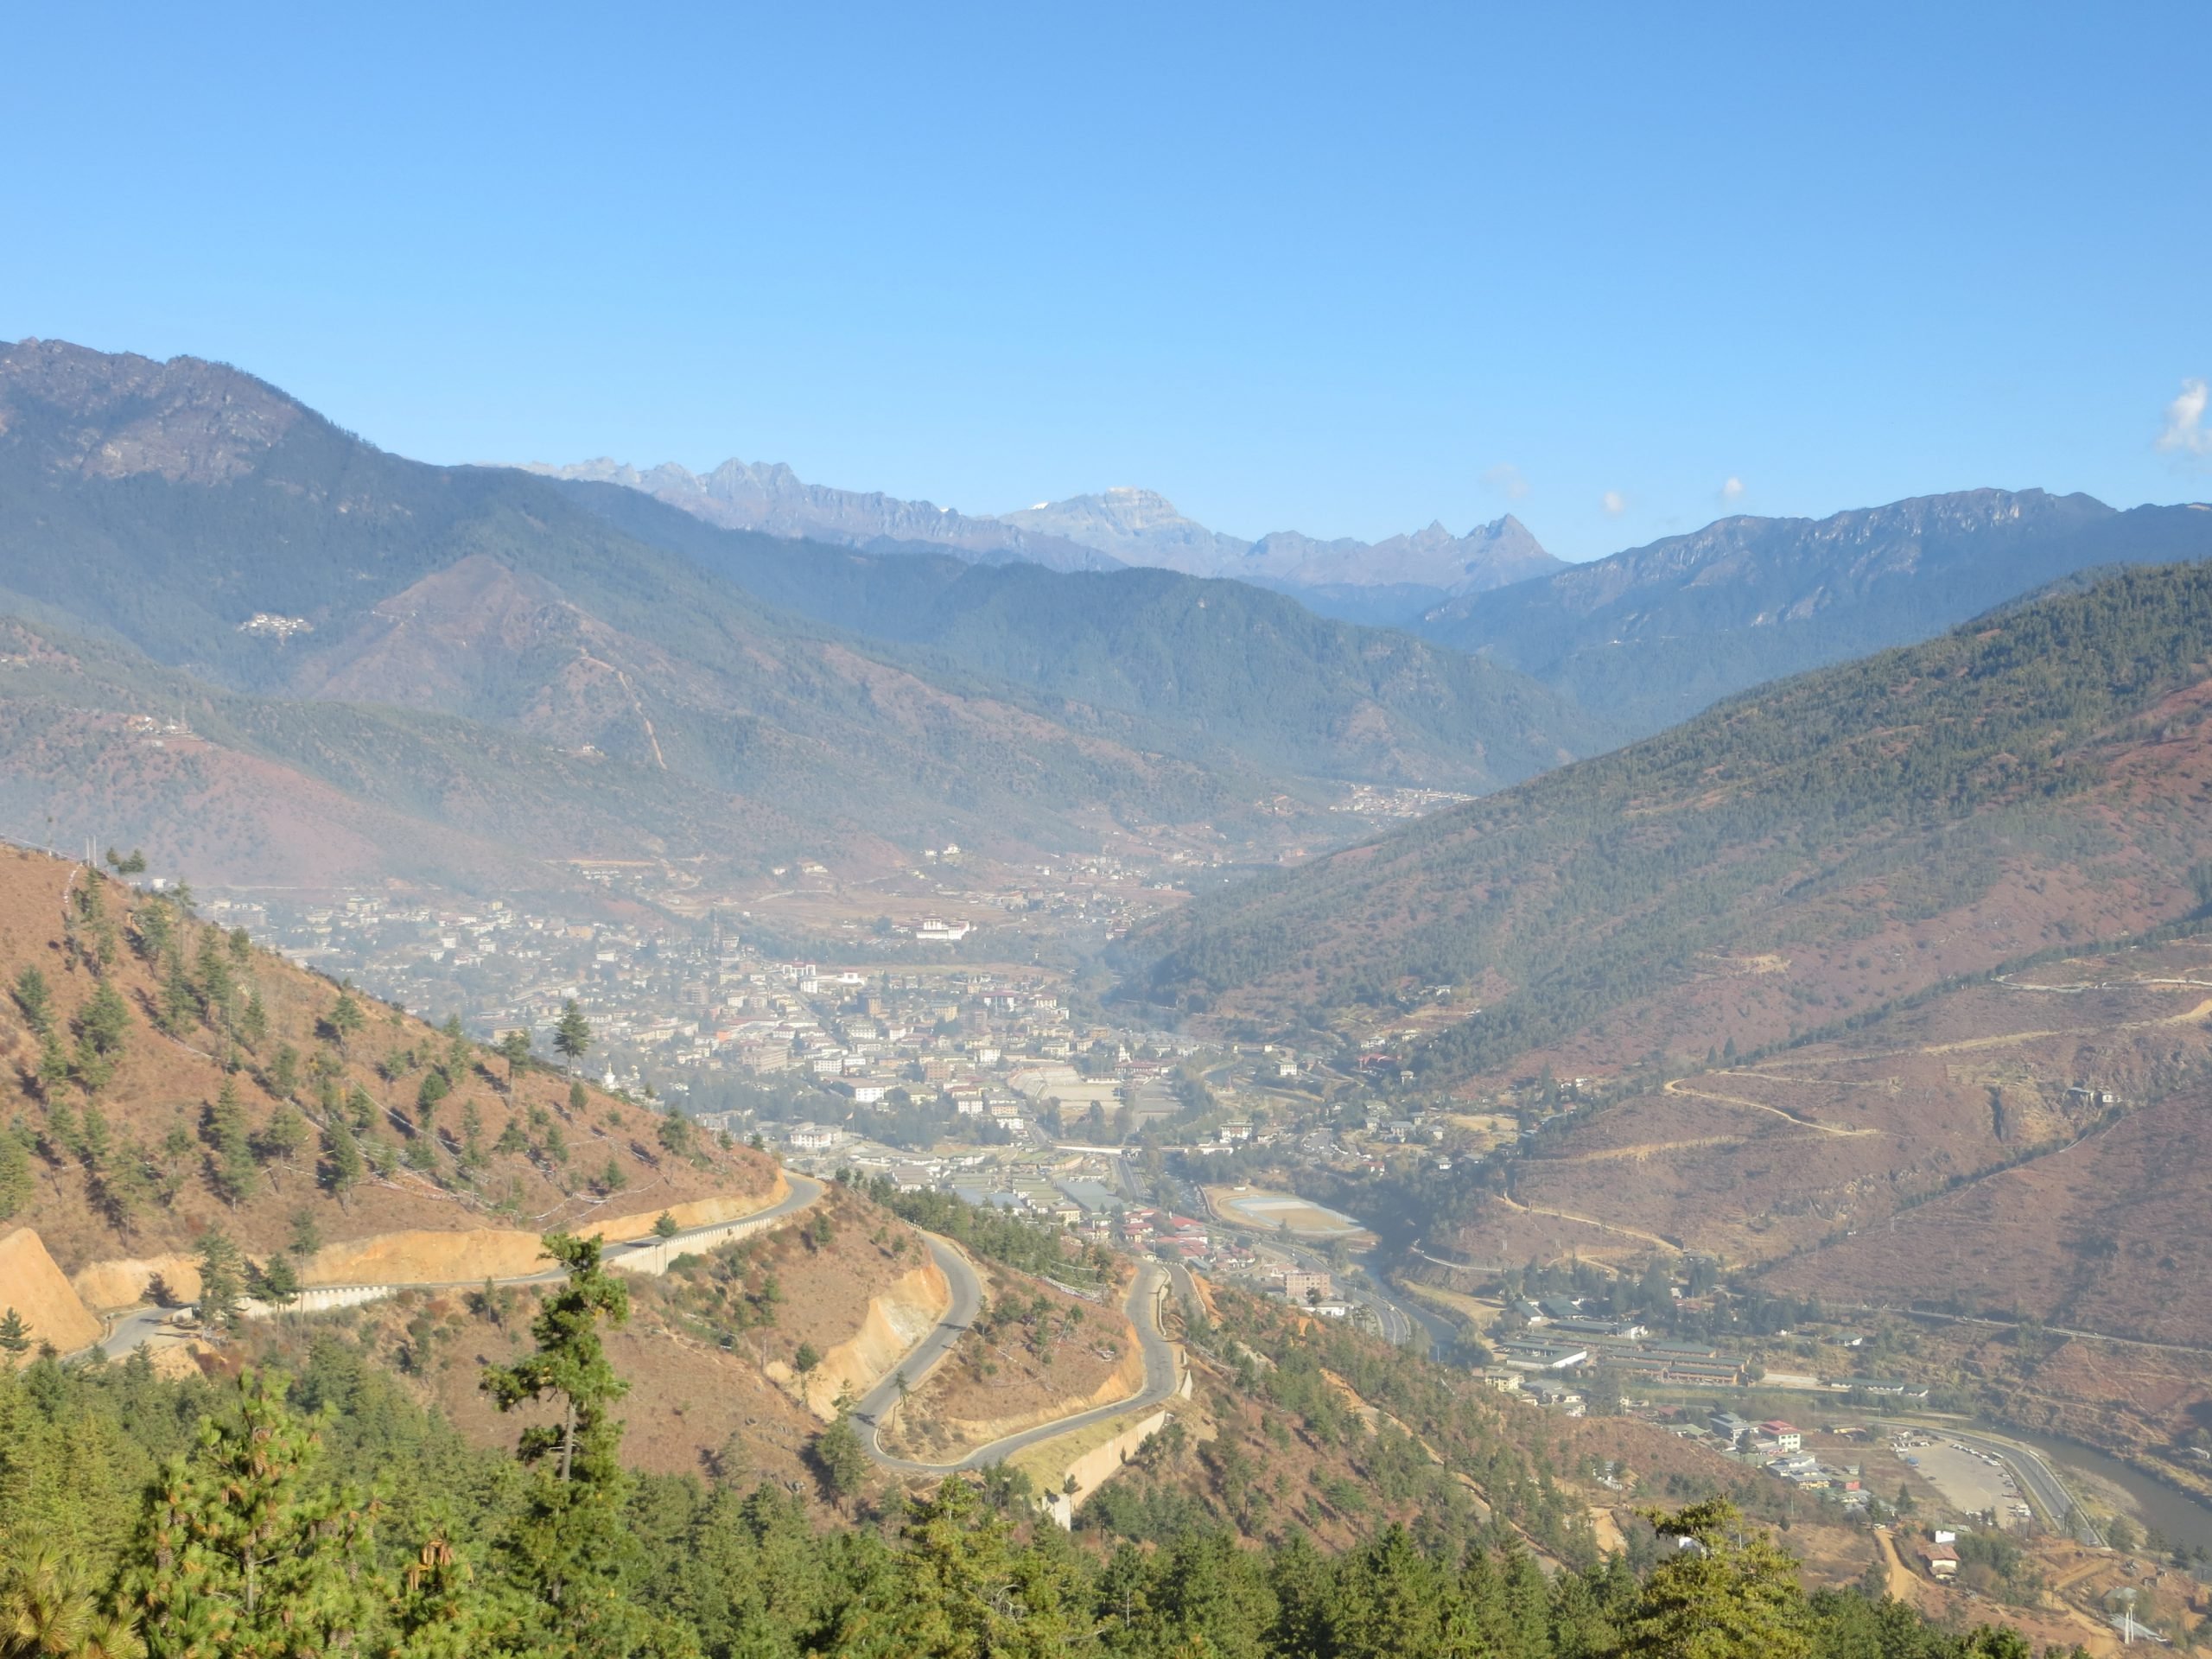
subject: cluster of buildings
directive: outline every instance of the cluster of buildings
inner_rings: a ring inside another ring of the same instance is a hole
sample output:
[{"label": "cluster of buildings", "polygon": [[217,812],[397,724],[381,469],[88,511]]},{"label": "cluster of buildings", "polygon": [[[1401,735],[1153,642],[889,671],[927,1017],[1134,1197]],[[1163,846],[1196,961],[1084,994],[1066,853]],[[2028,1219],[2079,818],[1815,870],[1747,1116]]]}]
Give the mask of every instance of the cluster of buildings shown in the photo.
[{"label": "cluster of buildings", "polygon": [[1697,1386],[1734,1386],[1746,1380],[1745,1358],[1704,1341],[1656,1337],[1637,1320],[1589,1315],[1574,1299],[1554,1296],[1516,1302],[1513,1308],[1525,1324],[1522,1332],[1492,1344],[1502,1368],[1521,1373],[1552,1373],[1603,1369],[1648,1382]]},{"label": "cluster of buildings", "polygon": [[[1109,1116],[1198,1046],[1187,1043],[1142,1053],[1142,1038],[1128,1032],[1076,1028],[1045,975],[1015,977],[946,965],[875,974],[764,954],[715,918],[688,934],[528,912],[497,899],[470,908],[406,902],[372,893],[284,912],[247,899],[216,899],[203,907],[212,918],[247,930],[300,961],[433,1016],[459,1007],[472,1033],[488,1039],[520,1027],[543,1043],[570,1000],[592,1026],[594,1064],[634,1077],[649,1068],[678,1093],[684,1077],[810,1080],[852,1107],[882,1106],[894,1094],[943,1101],[953,1117],[992,1118],[1014,1131],[1054,1103],[1082,1111],[1096,1101]],[[894,929],[919,942],[957,943],[969,924],[927,916]],[[1163,1087],[1136,1101],[1139,1115],[1172,1115],[1176,1104]]]},{"label": "cluster of buildings", "polygon": [[1769,1475],[1803,1491],[1833,1498],[1848,1510],[1865,1508],[1870,1496],[1862,1484],[1860,1465],[1832,1464],[1804,1448],[1802,1432],[1786,1420],[1774,1419],[1753,1422],[1730,1411],[1714,1411],[1702,1428],[1693,1426],[1676,1432],[1762,1467]]}]

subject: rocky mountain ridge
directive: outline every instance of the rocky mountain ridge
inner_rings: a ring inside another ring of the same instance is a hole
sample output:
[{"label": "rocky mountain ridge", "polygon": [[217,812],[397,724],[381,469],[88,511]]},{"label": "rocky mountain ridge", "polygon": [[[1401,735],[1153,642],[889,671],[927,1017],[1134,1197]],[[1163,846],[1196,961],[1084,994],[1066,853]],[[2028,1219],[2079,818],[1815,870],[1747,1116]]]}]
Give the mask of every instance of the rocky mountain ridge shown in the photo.
[{"label": "rocky mountain ridge", "polygon": [[[604,458],[569,465],[527,464],[523,470],[560,480],[609,483],[643,492],[719,526],[887,551],[938,549],[976,563],[1029,562],[1063,570],[1152,566],[1202,577],[1238,579],[1310,599],[1322,611],[1363,620],[1400,620],[1459,595],[1483,592],[1563,568],[1511,514],[1455,537],[1440,522],[1371,544],[1345,537],[1325,541],[1294,531],[1275,531],[1250,542],[1210,529],[1185,516],[1159,492],[1124,486],[996,516],[968,515],[927,502],[804,483],[786,465],[728,460],[704,474],[668,462],[644,469]],[[1387,593],[1381,613],[1358,603]]]}]

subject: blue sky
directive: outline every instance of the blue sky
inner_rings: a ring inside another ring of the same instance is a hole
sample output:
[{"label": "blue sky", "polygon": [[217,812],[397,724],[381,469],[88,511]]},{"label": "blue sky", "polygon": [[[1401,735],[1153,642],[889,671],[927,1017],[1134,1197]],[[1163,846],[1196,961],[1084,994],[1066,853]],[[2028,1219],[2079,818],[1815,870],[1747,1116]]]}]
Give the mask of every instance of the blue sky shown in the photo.
[{"label": "blue sky", "polygon": [[1976,484],[2085,490],[2120,505],[2212,496],[2212,424],[2185,388],[2212,375],[2212,5],[1752,9],[1208,6],[528,8],[24,8],[11,14],[0,137],[13,164],[0,224],[0,334],[235,361],[391,449],[430,459],[787,460],[806,478],[991,512],[1115,484],[1148,484],[1217,529],[1377,537],[1440,518],[1456,531],[1510,509],[1562,555],[1586,558],[1738,511],[1808,514]]}]

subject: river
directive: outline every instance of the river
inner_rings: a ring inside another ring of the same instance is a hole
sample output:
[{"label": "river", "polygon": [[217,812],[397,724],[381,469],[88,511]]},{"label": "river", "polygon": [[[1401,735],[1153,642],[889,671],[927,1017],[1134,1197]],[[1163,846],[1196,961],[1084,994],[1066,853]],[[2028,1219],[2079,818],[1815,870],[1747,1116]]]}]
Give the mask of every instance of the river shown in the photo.
[{"label": "river", "polygon": [[2212,1508],[2200,1503],[2174,1488],[2159,1482],[2105,1453],[2067,1440],[1999,1423],[1977,1421],[1974,1426],[1995,1435],[2036,1447],[2056,1466],[2063,1478],[2075,1470],[2126,1492],[2134,1507],[2137,1519],[2163,1534],[2170,1543],[2212,1550]]}]

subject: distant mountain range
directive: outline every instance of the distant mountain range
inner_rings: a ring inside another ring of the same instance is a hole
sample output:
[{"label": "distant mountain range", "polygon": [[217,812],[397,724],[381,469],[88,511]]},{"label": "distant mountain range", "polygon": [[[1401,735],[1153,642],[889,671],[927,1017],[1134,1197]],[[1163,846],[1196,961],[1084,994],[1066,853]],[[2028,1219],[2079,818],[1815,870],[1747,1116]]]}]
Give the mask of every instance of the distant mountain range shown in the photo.
[{"label": "distant mountain range", "polygon": [[2066,575],[2105,566],[2212,557],[2212,509],[2202,505],[2115,510],[2087,496],[1981,489],[1911,499],[1816,519],[1738,517],[1491,593],[1463,595],[1432,610],[1414,626],[1427,637],[1507,662],[1637,734],[1658,731],[1740,690],[1797,672],[1926,638]]},{"label": "distant mountain range", "polygon": [[644,469],[604,459],[563,466],[532,463],[523,469],[565,481],[611,483],[643,492],[716,525],[887,551],[939,550],[976,563],[1027,562],[1061,570],[1147,566],[1202,577],[1235,579],[1289,593],[1325,615],[1383,625],[1407,620],[1459,596],[1480,593],[1566,568],[1510,515],[1455,537],[1440,523],[1371,544],[1344,537],[1325,542],[1294,531],[1277,531],[1251,543],[1200,526],[1156,492],[1123,486],[994,517],[975,517],[925,502],[805,484],[787,466],[728,461],[703,475],[669,463]]},{"label": "distant mountain range", "polygon": [[1022,561],[1059,570],[1112,569],[1122,563],[1094,547],[986,517],[971,517],[932,504],[804,483],[781,463],[747,463],[731,458],[702,475],[671,462],[642,470],[604,458],[566,466],[529,463],[518,469],[556,480],[612,484],[640,491],[722,528],[756,531],[772,536],[889,551],[928,550],[985,563]]},{"label": "distant mountain range", "polygon": [[[1255,831],[1338,840],[1352,828],[1317,779],[1486,790],[1602,745],[1586,718],[1517,673],[1401,635],[1320,620],[1281,596],[1151,573],[1004,567],[1006,601],[986,606],[996,571],[718,530],[629,491],[601,491],[645,512],[620,525],[563,485],[505,468],[430,467],[379,452],[251,375],[186,357],[163,363],[29,340],[0,350],[0,611],[18,619],[0,653],[0,828],[134,839],[205,880],[324,882],[398,874],[474,887],[551,884],[567,858],[652,855],[761,863],[799,852],[880,863],[933,838],[1013,851],[1092,846],[1113,822],[1241,838]],[[926,586],[976,579],[931,612],[988,620],[920,629],[884,575],[868,604],[837,599],[871,563]],[[1112,584],[1141,585],[1142,609]]]}]

